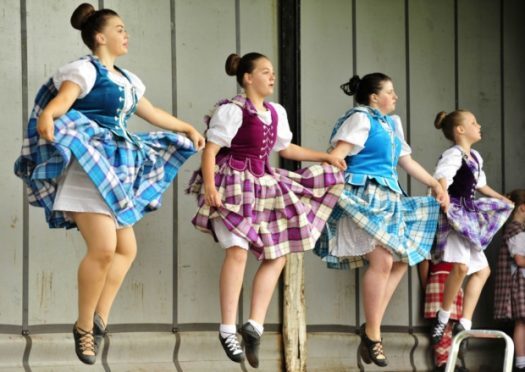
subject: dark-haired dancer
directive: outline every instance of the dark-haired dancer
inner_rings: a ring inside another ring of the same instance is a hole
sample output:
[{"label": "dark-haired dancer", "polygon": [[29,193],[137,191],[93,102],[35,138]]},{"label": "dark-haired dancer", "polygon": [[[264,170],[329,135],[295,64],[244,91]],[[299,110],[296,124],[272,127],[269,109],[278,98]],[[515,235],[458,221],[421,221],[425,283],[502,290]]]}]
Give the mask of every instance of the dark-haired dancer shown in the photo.
[{"label": "dark-haired dancer", "polygon": [[[273,93],[275,81],[274,69],[269,59],[258,53],[248,53],[241,58],[235,54],[230,55],[226,62],[226,73],[237,76],[237,81],[246,94],[219,102],[208,123],[207,138],[200,172],[196,173],[189,190],[198,195],[198,210],[193,222],[196,227],[215,236],[225,251],[225,258],[221,269],[220,286],[221,320],[219,338],[228,357],[236,363],[245,358],[236,335],[236,314],[249,249],[261,263],[253,281],[250,315],[248,320],[239,331],[243,338],[246,349],[246,356],[251,366],[258,367],[258,350],[267,309],[276,284],[286,261],[286,254],[293,252],[302,252],[313,248],[342,190],[344,162],[342,158],[322,152],[315,151],[291,144],[292,134],[290,130],[285,109],[281,105],[264,100]],[[315,161],[326,162],[333,165],[316,165],[293,172],[271,167],[269,163],[269,154],[276,150],[282,157],[298,161]]]},{"label": "dark-haired dancer", "polygon": [[[512,211],[513,203],[509,200],[489,187],[483,169],[483,160],[478,152],[471,147],[481,139],[481,127],[472,113],[464,110],[457,110],[448,114],[441,112],[435,117],[435,127],[442,130],[445,137],[455,145],[443,152],[438,162],[434,176],[448,192],[450,199],[450,205],[440,216],[436,249],[434,257],[453,264],[452,269],[445,283],[442,305],[437,314],[432,330],[431,338],[434,345],[439,342],[449,321],[452,304],[466,276],[470,277],[464,289],[464,297],[463,312],[454,330],[455,334],[464,329],[470,330],[472,326],[472,317],[484,285],[490,274],[490,269],[484,252],[494,235],[504,223]],[[476,190],[487,197],[475,199]]]},{"label": "dark-haired dancer", "polygon": [[494,318],[501,320],[510,320],[514,322],[513,338],[515,349],[515,372],[525,372],[525,189],[515,189],[506,196],[516,205],[504,228],[503,241],[498,254],[498,261],[495,279],[494,308]]},{"label": "dark-haired dancer", "polygon": [[407,264],[414,265],[426,258],[431,247],[437,223],[439,206],[434,197],[405,197],[398,183],[397,167],[398,163],[409,175],[431,188],[441,204],[445,206],[448,201],[440,184],[411,157],[411,149],[405,141],[399,116],[389,116],[395,109],[397,98],[391,78],[381,73],[371,73],[360,79],[357,75],[341,86],[346,94],[353,95],[360,106],[350,109],[336,123],[330,139],[333,155],[345,158],[347,163],[345,189],[314,251],[332,268],[357,267],[363,265],[363,259],[367,260],[369,265],[364,275],[362,287],[365,322],[360,328],[361,338],[359,352],[365,363],[373,362],[379,366],[387,366],[387,359],[383,350],[380,326],[388,304],[399,282],[407,269]]},{"label": "dark-haired dancer", "polygon": [[[71,22],[74,28],[81,30],[82,39],[93,53],[64,66],[39,90],[32,112],[22,150],[22,154],[15,164],[15,173],[27,183],[30,204],[44,208],[48,225],[53,228],[78,228],[87,245],[87,252],[78,269],[78,298],[79,314],[73,330],[76,353],[81,361],[88,364],[94,363],[114,299],[136,255],[136,242],[132,226],[146,213],[160,208],[162,193],[169,187],[182,163],[204,145],[204,139],[192,126],[153,106],[144,96],[145,87],[137,76],[115,65],[115,60],[128,52],[128,36],[122,19],[111,9],[95,10],[91,4],[82,4],[72,13]],[[131,133],[127,130],[127,121],[134,112],[140,117],[159,128],[185,133],[188,138],[171,132]]]}]

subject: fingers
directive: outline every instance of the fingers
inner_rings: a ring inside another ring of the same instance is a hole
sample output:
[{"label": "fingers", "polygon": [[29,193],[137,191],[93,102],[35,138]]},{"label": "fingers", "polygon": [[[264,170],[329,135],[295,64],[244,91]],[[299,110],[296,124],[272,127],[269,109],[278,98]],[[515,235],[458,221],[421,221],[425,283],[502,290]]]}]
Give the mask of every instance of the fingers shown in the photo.
[{"label": "fingers", "polygon": [[222,201],[220,196],[217,192],[215,193],[205,194],[205,203],[210,206],[215,207],[222,207]]},{"label": "fingers", "polygon": [[205,145],[205,140],[203,136],[198,133],[197,133],[191,138],[193,143],[196,150],[199,151],[203,149]]},{"label": "fingers", "polygon": [[39,136],[43,139],[52,142],[54,139],[54,133],[53,128],[51,128],[47,127],[47,128],[40,130],[38,130]]}]

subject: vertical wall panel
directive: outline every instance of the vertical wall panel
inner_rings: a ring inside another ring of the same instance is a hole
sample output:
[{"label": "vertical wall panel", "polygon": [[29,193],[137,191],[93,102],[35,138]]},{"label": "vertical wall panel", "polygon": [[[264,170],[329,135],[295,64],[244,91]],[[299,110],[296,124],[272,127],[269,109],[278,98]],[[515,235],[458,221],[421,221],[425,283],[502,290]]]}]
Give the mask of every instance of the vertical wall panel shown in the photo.
[{"label": "vertical wall panel", "polygon": [[496,190],[500,190],[502,181],[501,164],[502,149],[501,142],[501,117],[500,46],[500,3],[488,0],[477,1],[471,0],[458,0],[458,16],[459,20],[458,35],[459,51],[458,55],[459,67],[459,106],[471,111],[482,126],[483,139],[474,147],[480,151],[484,161],[484,169],[487,175],[487,183]]},{"label": "vertical wall panel", "polygon": [[[172,323],[173,231],[173,190],[171,186],[164,194],[161,208],[148,215],[135,226],[138,248],[137,257],[121,288],[116,300],[112,315],[112,322],[135,323]],[[142,80],[146,87],[145,95],[152,103],[168,112],[172,111],[171,25],[169,0],[157,0],[145,2],[138,0],[104,0],[104,6],[114,10],[121,16],[129,34],[129,53],[116,61],[118,65],[133,72]],[[164,130],[153,126],[135,115],[130,122],[130,131],[151,131]]]},{"label": "vertical wall panel", "polygon": [[[356,40],[357,71],[360,76],[373,72],[382,72],[390,76],[393,80],[395,90],[399,98],[396,107],[396,113],[400,116],[406,127],[406,69],[405,62],[406,58],[405,49],[405,27],[404,2],[400,0],[391,1],[377,0],[357,1],[357,9]],[[399,325],[408,323],[408,291],[407,278],[406,275],[399,285],[386,313],[384,319],[384,325]],[[400,172],[400,180],[403,185],[405,179]]]},{"label": "vertical wall panel", "polygon": [[[453,0],[438,2],[427,2],[413,1],[409,3],[409,7],[410,93],[410,127],[411,135],[410,142],[413,152],[412,157],[432,174],[439,156],[442,151],[451,144],[443,137],[442,132],[434,129],[433,123],[436,113],[442,110],[449,111],[454,109],[455,100],[454,75],[455,64],[454,55],[454,4]],[[420,310],[422,301],[417,270],[413,270],[413,297],[412,308],[415,319],[421,320],[422,316]],[[413,179],[411,191],[413,195],[422,195],[426,193],[427,187]],[[431,78],[433,83],[428,83]]]},{"label": "vertical wall panel", "polygon": [[[84,256],[85,246],[77,230],[49,229],[45,222],[43,209],[29,206],[29,324],[68,323],[73,322],[77,315],[76,302],[77,295],[76,286],[76,273],[79,261]],[[28,65],[28,90],[30,111],[37,90],[60,66],[90,52],[83,46],[80,36],[80,32],[72,28],[69,22],[70,17],[78,2],[65,0],[49,2],[32,1],[27,1]],[[90,2],[96,6],[96,2]]]},{"label": "vertical wall panel", "polygon": [[505,192],[518,188],[525,188],[525,174],[524,170],[525,148],[524,143],[525,121],[523,114],[523,102],[525,102],[525,74],[523,74],[523,66],[525,66],[525,50],[523,46],[523,35],[525,35],[525,25],[522,20],[524,5],[523,1],[517,0],[504,0],[504,7],[504,83],[504,104],[505,120],[504,124],[505,186]]},{"label": "vertical wall panel", "polygon": [[[352,57],[352,16],[351,1],[342,0],[332,1],[329,8],[324,0],[302,0],[301,7],[301,115],[302,144],[307,147],[322,151],[328,149],[328,140],[336,119],[353,104],[352,98],[343,94],[338,87],[352,75],[353,68]],[[355,271],[344,271],[328,269],[312,252],[305,254],[305,292],[308,324],[336,324],[353,325],[355,321]]]},{"label": "vertical wall panel", "polygon": [[20,15],[20,3],[8,0],[0,0],[0,45],[4,46],[0,50],[0,80],[4,89],[0,90],[0,102],[2,102],[3,128],[3,134],[0,138],[0,146],[4,153],[3,159],[0,163],[0,172],[3,176],[0,180],[0,188],[3,194],[0,203],[0,234],[2,241],[0,248],[0,261],[2,265],[0,272],[0,299],[0,324],[21,324],[22,308],[22,282],[23,206],[22,202],[23,194],[22,182],[13,173],[13,162],[19,154],[22,137],[22,83]]},{"label": "vertical wall panel", "polygon": [[[484,170],[487,176],[487,184],[497,191],[501,191],[502,183],[502,176],[501,163],[503,149],[502,145],[501,100],[501,82],[500,8],[500,3],[487,0],[481,1],[463,0],[458,0],[458,43],[459,47],[458,60],[458,68],[459,106],[471,111],[482,126],[483,139],[473,147],[479,151],[484,160]],[[474,322],[480,325],[492,324],[493,292],[491,285],[487,285],[477,306],[477,310],[474,314]],[[498,243],[496,239],[486,250],[486,256],[495,268],[496,251]]]},{"label": "vertical wall panel", "polygon": [[[252,52],[258,52],[267,56],[272,62],[276,76],[279,76],[279,66],[277,38],[277,0],[264,1],[252,0],[240,0],[239,18],[240,22],[237,36],[240,40],[240,55]],[[252,292],[251,284],[256,271],[261,264],[250,253],[245,275],[243,291],[243,314],[244,318],[240,322],[244,322],[248,319]],[[277,285],[265,320],[266,323],[281,323],[281,304],[278,300],[279,296],[279,285]],[[278,86],[279,82],[277,80],[277,85],[272,96],[267,99],[270,101],[277,101],[279,94]],[[275,162],[272,165],[277,166]]]},{"label": "vertical wall panel", "polygon": [[[201,131],[205,130],[202,119],[218,99],[235,95],[236,91],[235,79],[227,76],[224,70],[224,63],[228,54],[235,50],[236,43],[235,34],[235,0],[206,1],[202,0],[193,1],[176,1],[176,38],[177,68],[178,116],[194,124]],[[187,164],[178,176],[179,219],[178,223],[180,233],[178,238],[179,272],[177,284],[179,288],[179,323],[215,323],[220,321],[218,285],[220,268],[224,255],[219,245],[214,242],[211,236],[196,230],[190,222],[196,211],[196,203],[193,195],[189,196],[184,193],[184,188],[188,184],[192,171],[200,167],[200,156],[194,156]]]}]

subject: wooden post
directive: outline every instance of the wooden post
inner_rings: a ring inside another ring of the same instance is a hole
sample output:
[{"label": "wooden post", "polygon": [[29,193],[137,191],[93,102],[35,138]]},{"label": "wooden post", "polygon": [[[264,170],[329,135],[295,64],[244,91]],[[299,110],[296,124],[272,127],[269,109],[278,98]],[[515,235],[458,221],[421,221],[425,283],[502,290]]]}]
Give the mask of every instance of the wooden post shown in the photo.
[{"label": "wooden post", "polygon": [[[300,6],[301,0],[278,0],[279,14],[279,40],[280,102],[287,110],[289,125],[294,137],[292,141],[300,146],[301,140],[301,111],[300,88]],[[283,342],[287,372],[306,372],[306,331],[304,285],[304,253],[292,253],[287,256],[287,263],[284,271]],[[281,158],[281,167],[290,170],[296,170],[300,166],[299,162]]]},{"label": "wooden post", "polygon": [[287,263],[285,267],[284,280],[283,339],[286,367],[287,372],[306,372],[306,325],[305,308],[304,285],[304,253],[292,253],[287,256]]}]

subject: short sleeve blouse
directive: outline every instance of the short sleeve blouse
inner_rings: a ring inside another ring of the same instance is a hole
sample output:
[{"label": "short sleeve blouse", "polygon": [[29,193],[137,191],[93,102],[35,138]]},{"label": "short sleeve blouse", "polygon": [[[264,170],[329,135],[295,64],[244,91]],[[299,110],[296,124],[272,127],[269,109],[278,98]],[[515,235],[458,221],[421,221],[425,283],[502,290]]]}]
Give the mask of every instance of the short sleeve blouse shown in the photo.
[{"label": "short sleeve blouse", "polygon": [[[356,155],[363,149],[366,142],[367,141],[371,126],[369,116],[364,112],[356,112],[345,120],[331,140],[331,145],[335,147],[338,141],[343,141],[353,145],[352,151],[347,155]],[[412,150],[405,140],[400,117],[396,115],[391,116],[395,124],[394,133],[400,139],[402,146],[400,157],[411,154]],[[385,122],[381,124],[387,125]]]},{"label": "short sleeve blouse", "polygon": [[[52,78],[56,89],[59,89],[64,81],[70,81],[76,84],[80,87],[81,91],[79,98],[84,98],[92,89],[96,80],[96,67],[90,62],[88,58],[82,58],[67,64],[58,69],[58,70]],[[126,70],[122,69],[128,76],[130,80],[128,80],[125,76],[109,71],[108,75],[111,80],[117,84],[126,88],[134,87],[138,100],[143,97],[145,91],[145,87],[141,80],[134,74]]]},{"label": "short sleeve blouse", "polygon": [[[234,138],[242,124],[243,114],[242,110],[237,104],[231,103],[221,105],[217,108],[212,117],[209,124],[209,128],[206,133],[207,140],[216,144],[222,147],[230,147],[232,139]],[[292,133],[289,127],[286,111],[282,105],[275,103],[268,103],[276,110],[278,118],[277,132],[277,136],[273,151],[280,151],[286,148],[290,145],[292,138]],[[271,111],[258,112],[258,116],[265,125],[271,125]]]},{"label": "short sleeve blouse", "polygon": [[[461,150],[456,145],[444,151],[438,163],[434,174],[434,178],[439,179],[445,178],[449,187],[452,183],[454,177],[462,164],[463,154]],[[476,184],[476,188],[484,187],[487,184],[485,172],[483,170],[483,160],[480,155],[476,150],[471,150],[479,163],[480,170],[478,179]]]}]

